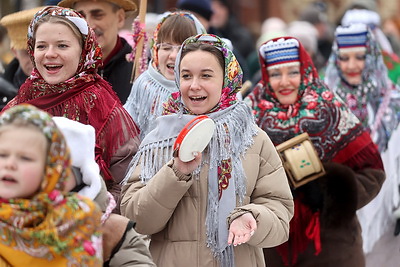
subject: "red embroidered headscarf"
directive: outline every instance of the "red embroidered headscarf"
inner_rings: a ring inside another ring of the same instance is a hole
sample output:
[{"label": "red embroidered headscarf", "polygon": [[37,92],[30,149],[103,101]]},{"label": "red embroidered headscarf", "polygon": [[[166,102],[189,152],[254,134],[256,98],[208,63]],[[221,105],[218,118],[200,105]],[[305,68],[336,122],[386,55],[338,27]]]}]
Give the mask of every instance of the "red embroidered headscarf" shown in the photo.
[{"label": "red embroidered headscarf", "polygon": [[[326,86],[319,78],[318,73],[313,63],[311,58],[302,45],[296,38],[290,37],[279,37],[267,42],[262,45],[260,49],[269,42],[273,42],[277,43],[289,40],[294,40],[299,46],[295,49],[298,53],[297,61],[300,63],[300,70],[301,80],[297,100],[292,105],[282,105],[277,98],[270,85],[268,72],[267,69],[271,63],[262,51],[259,51],[259,59],[261,66],[262,78],[253,91],[245,100],[251,105],[256,118],[256,122],[263,130],[267,132],[274,144],[278,145],[304,132],[308,133],[322,161],[329,161],[333,160],[342,163],[346,162],[355,167],[356,162],[349,163],[348,161],[355,161],[351,157],[370,143],[370,138],[364,142],[351,153],[341,153],[341,151],[349,146],[356,139],[364,133],[364,129],[359,121],[350,111],[342,101],[330,90]],[[282,59],[276,58],[272,60],[280,60]],[[283,59],[287,55],[282,55]]]},{"label": "red embroidered headscarf", "polygon": [[[262,44],[259,50],[259,58],[262,74],[262,78],[253,91],[245,100],[252,107],[257,123],[269,136],[274,144],[278,145],[302,133],[307,132],[315,147],[321,160],[325,162],[332,161],[344,164],[356,170],[363,168],[367,162],[376,168],[383,169],[378,150],[368,134],[356,117],[346,106],[319,78],[318,73],[309,55],[299,41],[292,37],[279,37]],[[313,241],[316,255],[323,249],[320,239],[320,211],[314,211],[302,202],[300,193],[295,198],[295,212],[290,224],[289,242],[284,243],[277,248],[284,262],[288,265],[291,258],[291,265],[296,263],[298,254],[304,252],[308,245]],[[289,105],[284,105],[279,102],[270,84],[267,67],[280,67],[284,64],[295,64],[300,64],[301,80],[296,101]],[[291,41],[293,45],[289,45]]]},{"label": "red embroidered headscarf", "polygon": [[[79,13],[71,9],[59,7],[49,6],[38,12],[33,19],[28,30],[28,49],[34,68],[30,76],[21,87],[16,97],[8,103],[4,110],[21,103],[29,103],[55,116],[62,116],[86,124],[92,125],[96,131],[96,160],[100,167],[104,178],[108,180],[112,178],[109,170],[111,158],[120,147],[139,133],[137,127],[129,115],[123,108],[121,103],[110,85],[96,73],[102,62],[102,56],[101,49],[95,37],[94,32]],[[35,32],[42,21],[49,16],[53,16],[69,20],[77,29],[81,33],[83,42],[79,65],[74,76],[58,84],[50,84],[45,81],[35,65],[34,56]]]}]

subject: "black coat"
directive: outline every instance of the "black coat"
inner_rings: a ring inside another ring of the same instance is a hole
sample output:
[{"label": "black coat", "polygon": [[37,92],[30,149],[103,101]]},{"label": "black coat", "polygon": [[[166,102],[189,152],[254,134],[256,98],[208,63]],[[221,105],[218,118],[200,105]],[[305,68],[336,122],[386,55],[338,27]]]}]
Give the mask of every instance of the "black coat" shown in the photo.
[{"label": "black coat", "polygon": [[[366,168],[356,171],[342,164],[334,163],[323,163],[327,174],[295,190],[298,196],[299,192],[303,197],[302,202],[314,211],[320,211],[320,224],[321,228],[320,235],[322,247],[321,253],[316,256],[314,246],[311,241],[305,252],[298,255],[297,264],[287,266],[305,267],[312,267],[316,266],[331,267],[341,266],[364,267],[365,265],[364,253],[362,247],[361,228],[357,216],[356,211],[364,206],[372,200],[378,193],[385,179],[385,174],[383,170],[370,168]],[[281,258],[275,249],[264,249],[265,260],[268,267],[281,267],[285,266],[282,261]]]},{"label": "black coat", "polygon": [[123,104],[125,103],[130,93],[132,85],[130,82],[133,65],[133,62],[128,62],[126,59],[126,55],[130,53],[132,50],[131,46],[127,43],[125,39],[121,38],[123,45],[122,49],[114,56],[112,58],[103,68],[99,69],[99,74],[107,81],[111,84],[113,89]]}]

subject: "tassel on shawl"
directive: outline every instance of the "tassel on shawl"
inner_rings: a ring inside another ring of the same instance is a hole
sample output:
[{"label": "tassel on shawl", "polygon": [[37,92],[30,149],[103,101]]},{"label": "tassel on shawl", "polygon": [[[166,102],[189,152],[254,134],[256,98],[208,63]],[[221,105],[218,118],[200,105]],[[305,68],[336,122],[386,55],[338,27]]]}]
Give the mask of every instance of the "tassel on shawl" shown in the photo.
[{"label": "tassel on shawl", "polygon": [[[230,107],[207,115],[214,120],[216,127],[214,134],[205,152],[201,164],[194,172],[195,178],[204,164],[209,163],[208,177],[209,185],[208,192],[206,224],[207,232],[207,245],[223,267],[234,267],[234,258],[233,247],[227,245],[228,229],[226,219],[237,203],[231,198],[237,197],[241,204],[246,192],[246,179],[242,161],[247,149],[254,143],[254,137],[258,132],[251,109],[243,102],[239,102]],[[178,114],[161,116],[157,120],[157,127],[147,135],[130,164],[128,173],[121,184],[125,184],[140,163],[140,178],[143,183],[147,183],[172,157],[172,147],[175,140],[180,131],[186,123],[193,119],[194,115]],[[231,163],[231,175],[229,187],[223,191],[223,196],[219,200],[218,185],[218,166],[228,159]]]},{"label": "tassel on shawl", "polygon": [[155,126],[155,119],[161,115],[163,108],[163,104],[173,92],[178,91],[175,82],[168,80],[163,76],[150,64],[148,70],[141,74],[135,82],[128,99],[124,106],[133,119],[138,125],[141,131],[140,136],[141,141]]}]

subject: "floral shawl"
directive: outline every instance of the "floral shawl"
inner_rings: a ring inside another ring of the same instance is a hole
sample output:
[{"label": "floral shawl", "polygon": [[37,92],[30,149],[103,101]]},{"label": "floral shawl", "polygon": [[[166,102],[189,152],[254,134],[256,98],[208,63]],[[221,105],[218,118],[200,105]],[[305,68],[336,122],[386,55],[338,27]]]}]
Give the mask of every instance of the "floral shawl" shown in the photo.
[{"label": "floral shawl", "polygon": [[[251,94],[246,97],[245,102],[251,105],[257,123],[269,136],[274,144],[277,145],[307,131],[322,162],[333,161],[347,165],[356,170],[363,168],[367,165],[382,169],[381,161],[374,143],[357,118],[335,94],[327,88],[325,84],[320,80],[316,69],[309,55],[299,41],[299,55],[301,80],[296,103],[289,105],[281,105],[270,86],[266,62],[261,52],[259,57],[262,73],[262,78]],[[319,211],[315,212],[303,204],[295,194],[296,211],[302,210],[302,212],[296,212],[290,224],[290,234],[289,239],[292,247],[288,250],[289,242],[285,243],[277,248],[286,263],[290,257],[296,263],[298,253],[303,252],[309,243],[313,241],[317,255],[321,251],[320,234]],[[280,38],[289,39],[294,37],[279,37],[272,40],[277,42]],[[313,234],[306,236],[306,229]],[[292,258],[286,254],[291,250]]]},{"label": "floral shawl", "polygon": [[[111,158],[122,145],[138,134],[138,129],[129,114],[124,110],[120,101],[109,84],[98,75],[97,71],[102,63],[102,55],[100,47],[97,42],[93,30],[89,28],[86,22],[79,13],[71,9],[59,7],[49,6],[38,12],[30,24],[28,31],[28,49],[34,68],[30,76],[21,87],[17,95],[3,110],[21,103],[29,103],[56,116],[61,116],[87,124],[92,125],[96,131],[96,160],[100,167],[103,176],[107,181],[113,178],[109,171]],[[66,17],[75,24],[82,34],[83,38],[83,46],[80,61],[75,75],[66,81],[53,85],[46,82],[37,69],[34,62],[34,31],[36,23],[46,16],[53,16]]]},{"label": "floral shawl", "polygon": [[[253,144],[253,137],[258,133],[251,111],[246,104],[236,99],[236,95],[242,84],[242,71],[234,55],[220,38],[214,35],[204,34],[188,38],[184,43],[176,59],[175,68],[176,81],[179,88],[179,69],[181,52],[188,44],[197,42],[206,43],[216,47],[223,53],[225,60],[224,81],[221,98],[217,106],[206,114],[216,123],[216,129],[212,138],[203,155],[203,162],[194,173],[194,177],[198,176],[202,166],[209,163],[208,178],[208,201],[206,223],[207,233],[207,243],[214,255],[220,262],[222,266],[234,266],[233,246],[227,246],[228,232],[227,218],[235,207],[237,198],[240,203],[243,199],[246,188],[246,180],[241,160],[247,148]],[[196,116],[181,101],[180,92],[175,92],[164,105],[164,115],[157,118],[155,128],[145,138],[140,145],[139,152],[135,155],[126,179],[130,177],[136,166],[141,166],[141,177],[143,182],[149,181],[165,163],[172,159],[172,146],[178,134],[188,122]]]},{"label": "floral shawl", "polygon": [[[363,133],[363,128],[356,117],[351,113],[341,100],[324,85],[320,80],[316,69],[310,57],[299,41],[299,56],[301,64],[300,72],[302,80],[300,86],[297,101],[291,105],[281,105],[270,86],[266,63],[260,52],[259,58],[262,68],[262,79],[257,85],[251,94],[244,100],[252,106],[256,118],[256,122],[263,130],[267,132],[274,144],[278,145],[287,140],[304,132],[308,133],[322,161],[327,161],[332,160],[338,153],[341,150]],[[280,39],[276,37],[273,41]]]},{"label": "floral shawl", "polygon": [[386,148],[391,135],[399,123],[400,119],[400,89],[389,79],[388,72],[382,56],[381,50],[370,29],[368,28],[366,51],[365,67],[362,73],[362,83],[359,85],[351,85],[346,81],[341,72],[339,65],[339,51],[336,39],[333,44],[332,50],[326,70],[325,77],[326,84],[344,100],[352,112],[356,115],[363,125],[371,133],[371,137],[378,146],[380,151],[384,151]]},{"label": "floral shawl", "polygon": [[173,13],[169,13],[161,19],[154,32],[152,51],[152,60],[148,69],[137,78],[134,83],[128,99],[124,106],[124,107],[129,113],[140,128],[140,134],[141,140],[154,127],[155,119],[162,114],[162,103],[164,103],[172,93],[178,91],[175,82],[167,79],[158,71],[158,34],[161,27],[167,18],[179,15],[187,18],[192,21],[196,28],[197,34],[206,33],[204,28],[194,15],[186,12],[175,12]]},{"label": "floral shawl", "polygon": [[43,133],[49,145],[43,180],[39,192],[30,199],[0,199],[0,264],[2,259],[12,266],[102,266],[102,238],[100,230],[100,223],[101,211],[91,200],[73,193],[63,193],[64,183],[70,172],[70,155],[64,138],[49,114],[27,104],[22,104],[9,109],[0,116],[0,127],[11,123],[16,119],[22,119],[35,126]]}]

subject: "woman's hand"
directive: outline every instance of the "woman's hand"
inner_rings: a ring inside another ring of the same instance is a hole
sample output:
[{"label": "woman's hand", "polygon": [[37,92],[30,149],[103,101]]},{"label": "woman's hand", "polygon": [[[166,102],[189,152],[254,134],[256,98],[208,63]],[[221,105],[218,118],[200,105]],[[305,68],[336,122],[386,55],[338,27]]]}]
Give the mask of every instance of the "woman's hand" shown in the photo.
[{"label": "woman's hand", "polygon": [[192,160],[188,162],[184,162],[179,159],[179,157],[174,157],[174,165],[177,170],[186,175],[188,175],[191,173],[200,165],[202,157],[202,153],[196,152],[193,153],[193,154],[195,158]]},{"label": "woman's hand", "polygon": [[257,225],[256,221],[251,212],[248,212],[233,220],[229,228],[228,243],[229,245],[233,244],[234,246],[239,245],[240,245],[249,241],[251,237],[257,229]]}]

